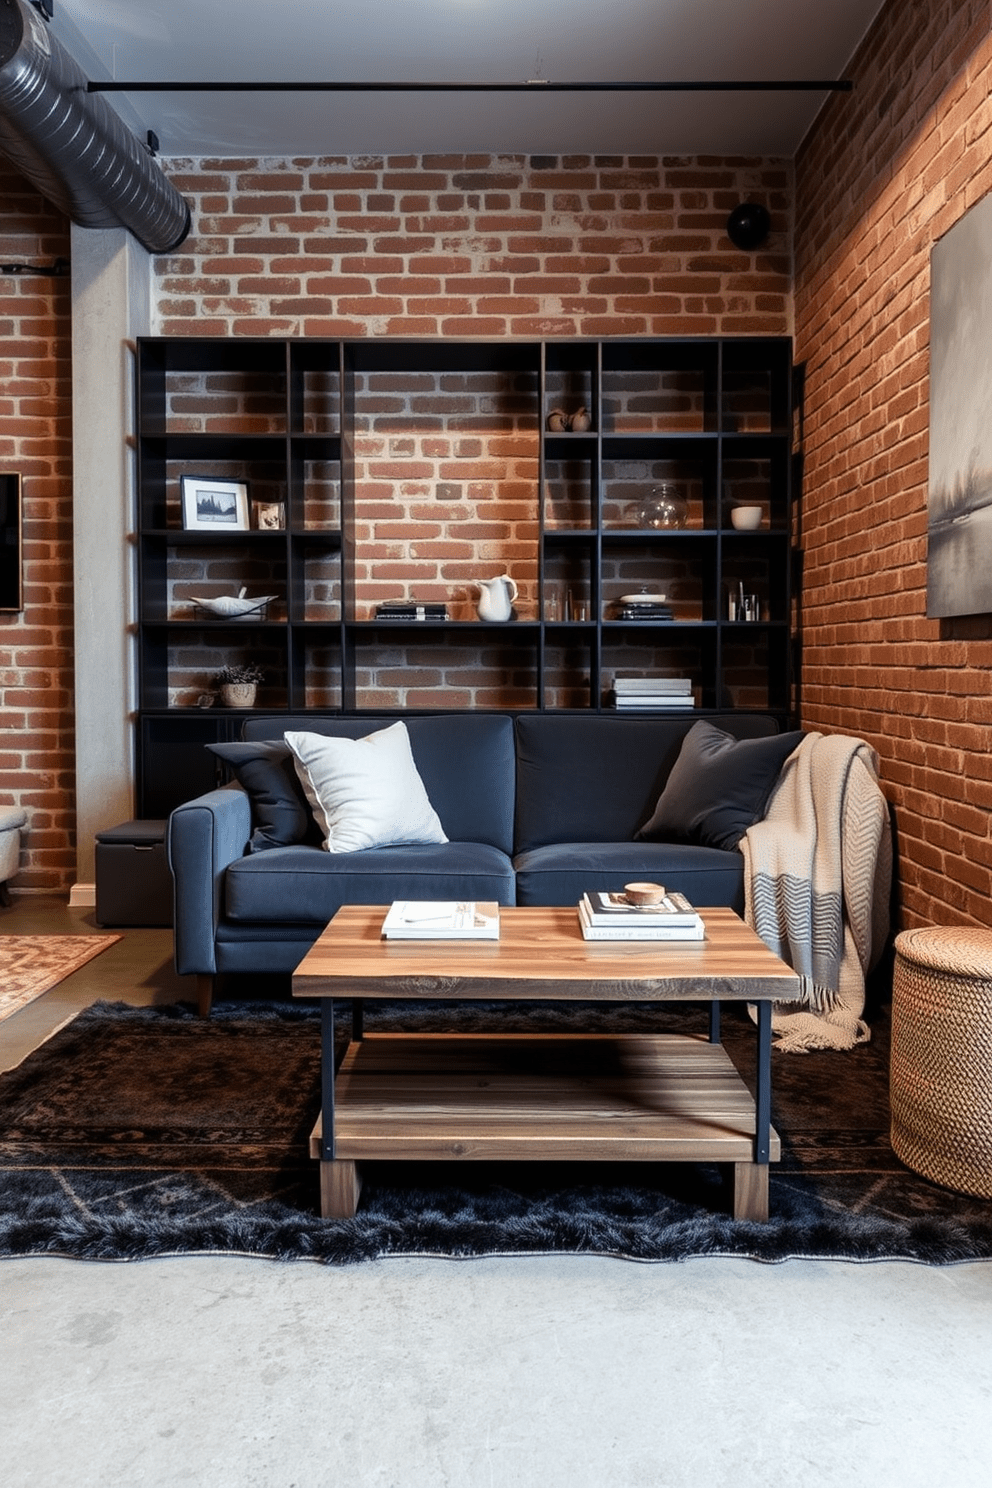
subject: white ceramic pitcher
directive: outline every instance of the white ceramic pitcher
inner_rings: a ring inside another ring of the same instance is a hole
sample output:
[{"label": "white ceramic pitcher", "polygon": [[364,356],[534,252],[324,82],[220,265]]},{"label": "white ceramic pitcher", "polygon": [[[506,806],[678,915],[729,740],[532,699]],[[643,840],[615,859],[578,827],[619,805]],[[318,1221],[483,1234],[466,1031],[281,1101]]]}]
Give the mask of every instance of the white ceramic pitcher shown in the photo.
[{"label": "white ceramic pitcher", "polygon": [[507,573],[488,580],[474,581],[474,585],[479,591],[477,610],[479,618],[484,621],[506,621],[510,619],[512,605],[518,594],[518,589],[514,580]]}]

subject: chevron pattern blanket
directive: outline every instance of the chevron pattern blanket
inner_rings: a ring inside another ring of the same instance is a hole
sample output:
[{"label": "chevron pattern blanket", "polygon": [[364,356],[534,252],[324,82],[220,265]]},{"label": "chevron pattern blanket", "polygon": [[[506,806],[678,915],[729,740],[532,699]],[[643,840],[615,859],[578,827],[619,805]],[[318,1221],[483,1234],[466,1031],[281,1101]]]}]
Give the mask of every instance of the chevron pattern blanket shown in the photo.
[{"label": "chevron pattern blanket", "polygon": [[771,949],[801,974],[802,1002],[775,1005],[772,1018],[778,1048],[785,1052],[852,1048],[871,1036],[864,1020],[865,976],[881,955],[888,932],[892,853],[888,806],[878,784],[878,755],[864,740],[841,735],[809,733],[785,763],[763,819],[749,828],[740,845],[745,865],[745,918]]}]

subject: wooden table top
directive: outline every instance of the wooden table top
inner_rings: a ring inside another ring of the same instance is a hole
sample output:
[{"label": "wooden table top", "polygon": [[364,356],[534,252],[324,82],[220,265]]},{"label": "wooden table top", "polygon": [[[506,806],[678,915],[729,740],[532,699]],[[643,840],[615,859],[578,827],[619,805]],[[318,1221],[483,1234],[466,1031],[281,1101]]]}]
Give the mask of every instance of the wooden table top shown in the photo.
[{"label": "wooden table top", "polygon": [[384,940],[380,934],[386,906],[344,906],[339,910],[298,967],[293,979],[293,994],[299,997],[379,998],[649,1001],[710,1000],[795,1000],[799,995],[799,979],[734,912],[724,908],[701,908],[707,939],[693,942],[649,941],[588,942],[582,936],[576,907],[501,907],[499,941]]}]

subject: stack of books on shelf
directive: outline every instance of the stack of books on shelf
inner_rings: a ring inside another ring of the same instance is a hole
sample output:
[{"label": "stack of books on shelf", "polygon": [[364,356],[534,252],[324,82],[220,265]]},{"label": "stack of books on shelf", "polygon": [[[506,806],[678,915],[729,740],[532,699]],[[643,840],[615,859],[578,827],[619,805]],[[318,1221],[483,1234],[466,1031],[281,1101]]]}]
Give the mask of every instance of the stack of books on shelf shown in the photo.
[{"label": "stack of books on shelf", "polygon": [[405,621],[444,621],[449,619],[447,605],[442,602],[424,602],[412,600],[384,602],[376,606],[375,619]]},{"label": "stack of books on shelf", "polygon": [[617,709],[692,709],[695,705],[691,678],[675,677],[638,677],[616,675],[613,681],[614,702]]},{"label": "stack of books on shelf", "polygon": [[671,607],[662,601],[627,600],[621,599],[616,602],[615,619],[623,621],[672,621],[674,617]]},{"label": "stack of books on shelf", "polygon": [[578,906],[579,919],[584,939],[594,941],[634,940],[645,941],[698,941],[706,939],[703,920],[682,894],[668,893],[658,902],[645,906],[631,904],[622,892],[590,891],[582,896]]},{"label": "stack of books on shelf", "polygon": [[382,924],[382,936],[387,939],[422,940],[499,940],[499,908],[496,902],[457,901],[394,901]]}]

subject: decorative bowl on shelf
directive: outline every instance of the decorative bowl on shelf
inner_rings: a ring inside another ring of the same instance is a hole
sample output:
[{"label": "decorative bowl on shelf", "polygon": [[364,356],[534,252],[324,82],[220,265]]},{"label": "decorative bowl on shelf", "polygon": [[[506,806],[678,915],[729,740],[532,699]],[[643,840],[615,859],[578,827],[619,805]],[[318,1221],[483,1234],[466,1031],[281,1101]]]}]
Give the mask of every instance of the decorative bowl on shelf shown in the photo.
[{"label": "decorative bowl on shelf", "polygon": [[730,515],[732,526],[738,530],[754,530],[761,526],[763,511],[761,505],[741,505],[732,508]]},{"label": "decorative bowl on shelf", "polygon": [[278,596],[271,595],[247,598],[245,588],[242,588],[237,596],[221,596],[214,598],[204,598],[192,597],[191,601],[195,610],[203,611],[212,618],[235,620],[249,618],[266,619],[267,605]]}]

